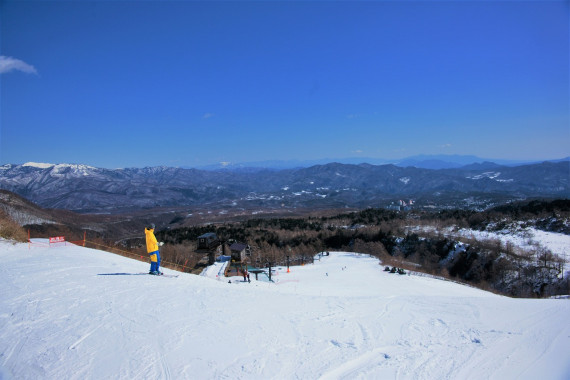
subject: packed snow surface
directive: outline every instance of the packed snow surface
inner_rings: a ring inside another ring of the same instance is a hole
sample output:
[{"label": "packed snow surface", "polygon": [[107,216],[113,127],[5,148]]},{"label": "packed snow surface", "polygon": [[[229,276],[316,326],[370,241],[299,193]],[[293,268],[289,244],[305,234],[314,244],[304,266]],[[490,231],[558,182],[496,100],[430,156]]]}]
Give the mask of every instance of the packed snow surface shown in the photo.
[{"label": "packed snow surface", "polygon": [[176,278],[149,276],[148,264],[100,251],[72,246],[44,247],[0,241],[1,276],[0,319],[0,379],[418,379],[570,379],[570,303],[569,299],[511,299],[447,281],[424,277],[386,273],[377,260],[365,255],[337,252],[302,267],[277,268],[271,284],[263,273],[248,283],[237,277],[229,278],[217,277],[215,268],[203,276],[183,274]]}]

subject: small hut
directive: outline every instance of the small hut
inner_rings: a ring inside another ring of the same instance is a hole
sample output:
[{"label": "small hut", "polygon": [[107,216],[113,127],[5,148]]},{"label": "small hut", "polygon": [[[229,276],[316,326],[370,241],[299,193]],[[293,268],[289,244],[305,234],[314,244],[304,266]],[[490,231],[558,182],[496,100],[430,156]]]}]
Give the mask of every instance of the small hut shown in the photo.
[{"label": "small hut", "polygon": [[232,261],[238,262],[242,262],[246,259],[248,252],[249,246],[245,244],[239,243],[235,242],[237,243],[234,243],[230,246],[231,256]]},{"label": "small hut", "polygon": [[211,233],[206,233],[198,237],[198,250],[202,250],[209,251],[215,249],[220,243],[219,239],[215,233],[209,232]]}]

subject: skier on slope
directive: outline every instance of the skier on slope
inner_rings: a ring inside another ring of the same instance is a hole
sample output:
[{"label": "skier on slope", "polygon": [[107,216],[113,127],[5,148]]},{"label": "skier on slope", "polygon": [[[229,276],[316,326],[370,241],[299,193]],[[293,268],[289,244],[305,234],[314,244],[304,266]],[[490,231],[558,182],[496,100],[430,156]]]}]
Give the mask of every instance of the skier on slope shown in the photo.
[{"label": "skier on slope", "polygon": [[155,225],[151,223],[150,226],[145,228],[146,241],[147,251],[150,257],[151,263],[149,274],[158,275],[163,274],[159,271],[160,263],[160,259],[159,244],[154,234]]}]

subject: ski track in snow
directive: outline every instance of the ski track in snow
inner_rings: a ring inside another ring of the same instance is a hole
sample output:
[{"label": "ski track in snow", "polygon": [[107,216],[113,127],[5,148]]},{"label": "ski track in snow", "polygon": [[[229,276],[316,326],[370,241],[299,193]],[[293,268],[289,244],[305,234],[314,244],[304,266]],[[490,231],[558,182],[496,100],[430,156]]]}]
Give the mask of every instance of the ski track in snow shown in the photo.
[{"label": "ski track in snow", "polygon": [[149,265],[108,253],[79,247],[40,248],[0,241],[0,257],[4,264],[0,269],[3,296],[0,300],[0,379],[296,379],[505,379],[570,379],[570,301],[566,299],[512,299],[453,283],[430,278],[386,273],[376,259],[352,253],[332,253],[311,265],[291,268],[291,274],[278,267],[274,283],[251,280],[251,284],[217,278],[218,269],[200,276],[182,274],[177,278],[101,274],[145,272]]}]

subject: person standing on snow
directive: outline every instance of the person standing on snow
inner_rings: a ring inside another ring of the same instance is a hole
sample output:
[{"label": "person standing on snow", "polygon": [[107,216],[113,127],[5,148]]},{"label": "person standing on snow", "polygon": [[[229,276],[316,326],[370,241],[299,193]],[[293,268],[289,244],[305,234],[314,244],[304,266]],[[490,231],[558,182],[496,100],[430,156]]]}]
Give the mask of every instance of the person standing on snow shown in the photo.
[{"label": "person standing on snow", "polygon": [[149,224],[151,225],[145,228],[146,241],[147,251],[150,257],[151,265],[150,269],[149,274],[158,275],[163,274],[159,271],[160,263],[160,258],[159,245],[156,238],[154,234],[155,224]]}]

